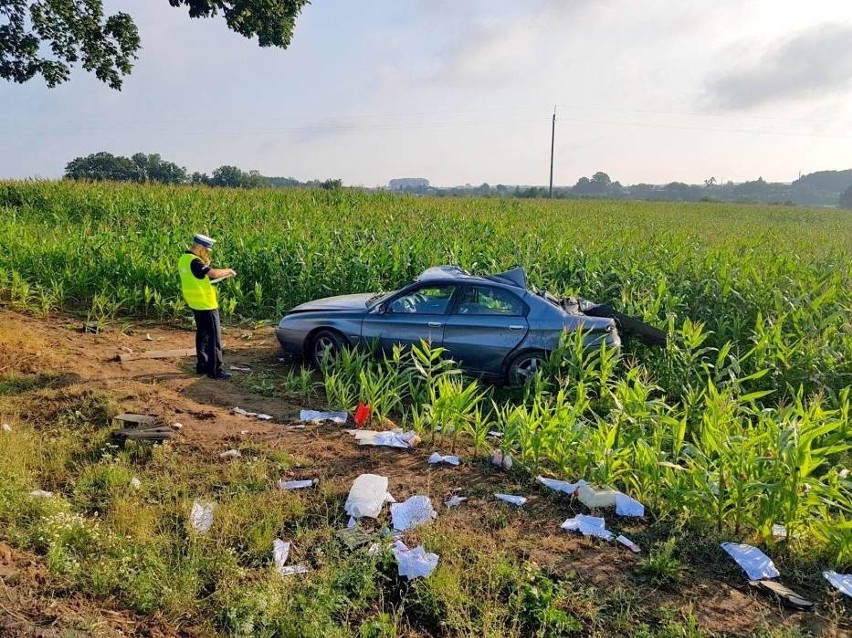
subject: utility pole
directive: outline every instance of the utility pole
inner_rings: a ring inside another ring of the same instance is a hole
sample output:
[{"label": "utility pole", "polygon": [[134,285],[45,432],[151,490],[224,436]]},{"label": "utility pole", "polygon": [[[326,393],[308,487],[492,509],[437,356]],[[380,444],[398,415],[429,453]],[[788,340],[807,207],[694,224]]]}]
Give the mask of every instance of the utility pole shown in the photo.
[{"label": "utility pole", "polygon": [[552,121],[551,151],[550,164],[549,196],[549,198],[553,199],[553,175],[554,155],[555,133],[556,111],[556,106],[554,106]]}]

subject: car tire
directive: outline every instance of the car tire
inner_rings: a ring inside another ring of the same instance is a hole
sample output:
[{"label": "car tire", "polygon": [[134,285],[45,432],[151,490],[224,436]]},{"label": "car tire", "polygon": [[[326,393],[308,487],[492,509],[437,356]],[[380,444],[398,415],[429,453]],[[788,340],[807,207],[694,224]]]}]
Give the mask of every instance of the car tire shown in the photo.
[{"label": "car tire", "polygon": [[333,363],[336,359],[345,344],[344,337],[336,331],[328,329],[324,329],[319,331],[311,338],[309,350],[310,359],[318,366],[324,362]]},{"label": "car tire", "polygon": [[535,373],[543,368],[548,356],[546,352],[539,350],[532,350],[519,353],[511,358],[506,368],[505,382],[507,386],[516,388],[524,386]]}]

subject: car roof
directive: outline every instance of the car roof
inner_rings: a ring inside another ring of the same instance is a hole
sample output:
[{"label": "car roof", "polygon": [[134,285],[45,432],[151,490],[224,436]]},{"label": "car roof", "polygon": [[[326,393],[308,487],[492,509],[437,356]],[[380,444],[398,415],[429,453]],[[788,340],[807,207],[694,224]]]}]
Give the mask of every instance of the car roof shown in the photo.
[{"label": "car roof", "polygon": [[524,270],[520,267],[503,273],[486,277],[474,276],[456,265],[444,265],[428,268],[415,279],[416,282],[443,281],[451,280],[457,282],[491,284],[495,283],[513,287],[522,290],[527,290],[527,282]]}]

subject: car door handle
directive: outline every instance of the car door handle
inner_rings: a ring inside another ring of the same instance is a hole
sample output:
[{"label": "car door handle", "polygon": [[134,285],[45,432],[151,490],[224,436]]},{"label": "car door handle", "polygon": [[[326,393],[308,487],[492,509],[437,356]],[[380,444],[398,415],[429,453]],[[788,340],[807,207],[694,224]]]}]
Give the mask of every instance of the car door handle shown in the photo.
[{"label": "car door handle", "polygon": [[520,325],[510,325],[509,328],[510,330],[517,331],[524,330],[526,326]]},{"label": "car door handle", "polygon": [[435,328],[440,327],[443,325],[439,322],[435,322],[431,321],[426,324],[430,327]]}]

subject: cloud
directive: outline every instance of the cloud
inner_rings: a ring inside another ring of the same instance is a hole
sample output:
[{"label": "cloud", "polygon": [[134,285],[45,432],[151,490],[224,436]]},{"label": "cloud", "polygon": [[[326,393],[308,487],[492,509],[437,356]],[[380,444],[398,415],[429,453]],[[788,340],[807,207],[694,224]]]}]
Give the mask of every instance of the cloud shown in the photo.
[{"label": "cloud", "polygon": [[713,106],[729,110],[741,110],[773,103],[831,96],[848,92],[852,86],[852,24],[816,26],[792,36],[785,41],[764,51],[758,60],[731,70],[710,80],[705,87],[708,100]]}]

